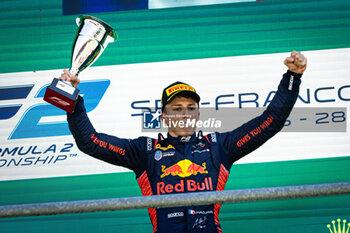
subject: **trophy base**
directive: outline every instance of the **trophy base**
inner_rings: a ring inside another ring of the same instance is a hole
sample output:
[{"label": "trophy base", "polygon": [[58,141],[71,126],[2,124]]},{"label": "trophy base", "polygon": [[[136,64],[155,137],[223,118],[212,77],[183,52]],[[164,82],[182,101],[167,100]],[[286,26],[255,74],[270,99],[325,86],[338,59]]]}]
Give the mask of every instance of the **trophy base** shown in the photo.
[{"label": "trophy base", "polygon": [[79,92],[79,89],[76,88],[67,83],[56,78],[54,78],[54,79],[49,87],[47,87],[44,97],[44,101],[45,101],[69,113],[72,113],[74,109]]}]

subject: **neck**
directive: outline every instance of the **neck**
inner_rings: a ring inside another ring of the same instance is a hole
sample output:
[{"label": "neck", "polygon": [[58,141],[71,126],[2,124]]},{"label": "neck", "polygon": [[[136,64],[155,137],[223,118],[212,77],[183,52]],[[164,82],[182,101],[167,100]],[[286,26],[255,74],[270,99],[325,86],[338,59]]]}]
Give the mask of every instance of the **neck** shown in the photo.
[{"label": "neck", "polygon": [[193,135],[194,132],[179,133],[177,133],[173,131],[171,131],[169,130],[168,132],[170,136],[175,137],[180,137],[178,136],[184,137]]}]

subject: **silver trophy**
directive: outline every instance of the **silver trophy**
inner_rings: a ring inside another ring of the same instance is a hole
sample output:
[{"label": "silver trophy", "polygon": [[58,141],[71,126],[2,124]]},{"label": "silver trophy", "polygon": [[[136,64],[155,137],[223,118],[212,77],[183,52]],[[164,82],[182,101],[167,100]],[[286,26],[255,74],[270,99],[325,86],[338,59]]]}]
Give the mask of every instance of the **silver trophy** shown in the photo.
[{"label": "silver trophy", "polygon": [[[101,20],[91,16],[79,16],[76,20],[78,27],[79,27],[74,41],[71,56],[71,66],[69,70],[71,74],[78,76],[81,71],[93,64],[102,53],[109,43],[114,42],[117,38],[115,30],[106,23]],[[72,114],[79,93],[78,89],[74,87],[69,83],[62,81],[56,78],[55,77],[51,85],[46,90],[44,97],[45,101],[54,105]]]}]

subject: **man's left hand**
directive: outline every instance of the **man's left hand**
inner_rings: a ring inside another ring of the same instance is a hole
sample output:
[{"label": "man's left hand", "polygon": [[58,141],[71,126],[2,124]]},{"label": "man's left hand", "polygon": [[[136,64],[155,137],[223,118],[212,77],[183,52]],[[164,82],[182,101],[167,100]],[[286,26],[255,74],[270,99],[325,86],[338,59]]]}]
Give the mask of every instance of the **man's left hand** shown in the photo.
[{"label": "man's left hand", "polygon": [[302,53],[295,51],[293,51],[290,56],[285,59],[284,63],[288,68],[291,71],[296,73],[301,74],[306,70],[307,64],[307,59]]}]

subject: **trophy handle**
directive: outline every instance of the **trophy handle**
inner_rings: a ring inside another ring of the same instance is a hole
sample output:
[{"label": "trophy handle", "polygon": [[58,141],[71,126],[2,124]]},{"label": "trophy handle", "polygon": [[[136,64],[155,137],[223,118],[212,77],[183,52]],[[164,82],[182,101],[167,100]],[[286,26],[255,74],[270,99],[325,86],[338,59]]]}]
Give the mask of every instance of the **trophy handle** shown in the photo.
[{"label": "trophy handle", "polygon": [[103,21],[95,17],[87,15],[81,15],[76,18],[76,23],[78,27],[80,27],[82,23],[83,23],[85,19],[89,19],[93,21],[95,21],[99,23],[104,26],[105,29],[107,29],[107,34],[109,35],[108,39],[110,44],[111,43],[114,42],[118,37],[116,32],[115,31],[110,25]]}]

